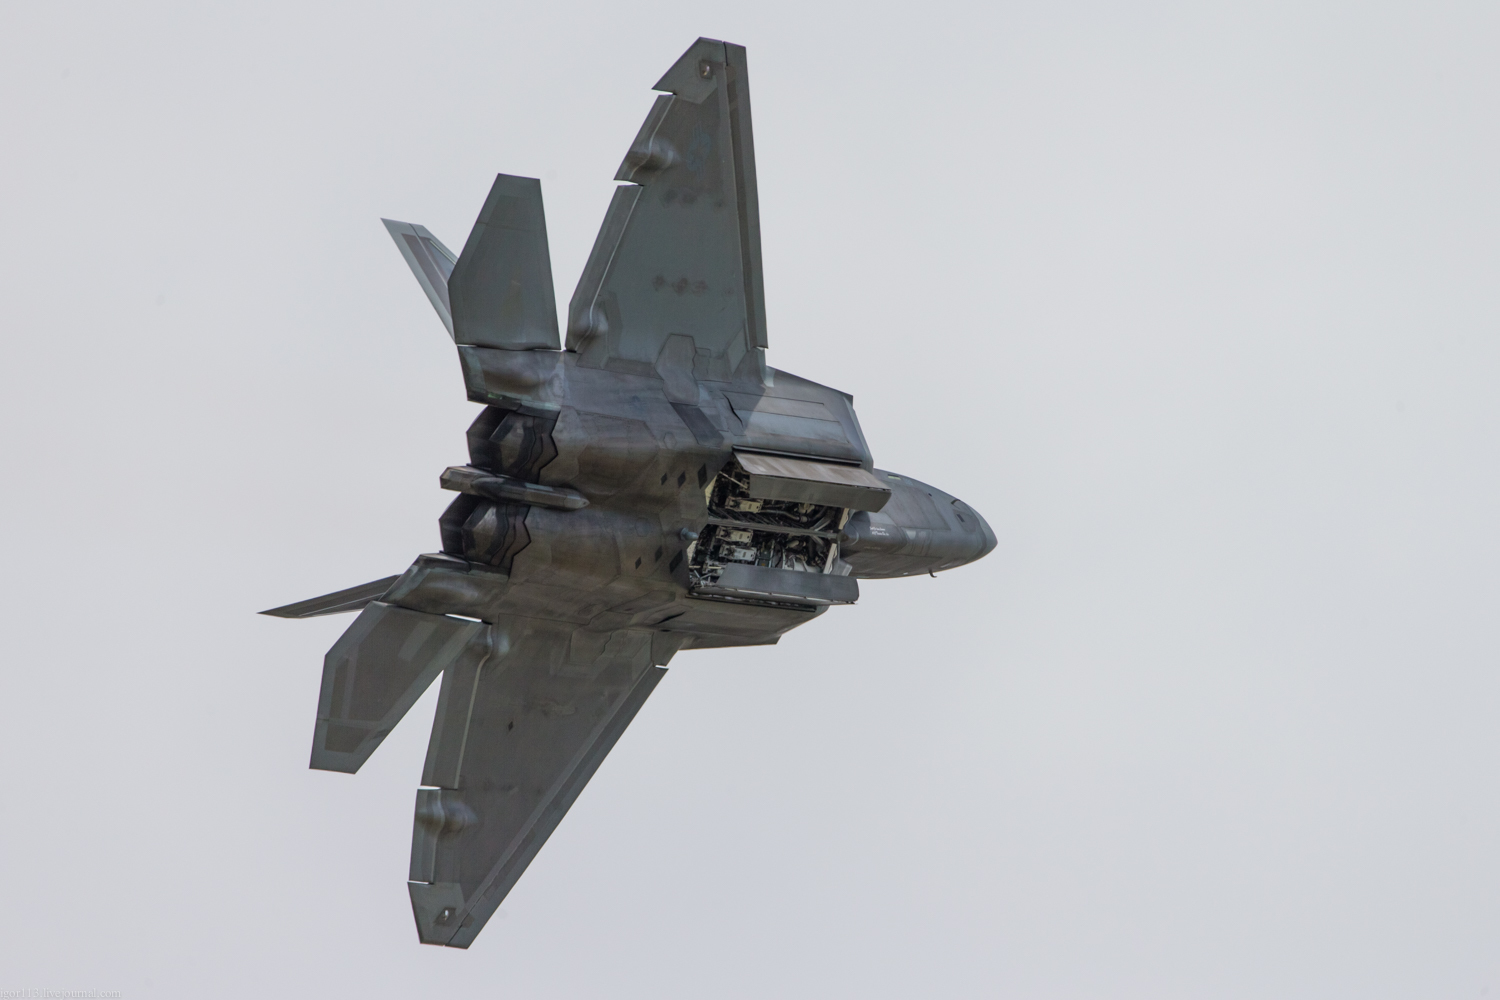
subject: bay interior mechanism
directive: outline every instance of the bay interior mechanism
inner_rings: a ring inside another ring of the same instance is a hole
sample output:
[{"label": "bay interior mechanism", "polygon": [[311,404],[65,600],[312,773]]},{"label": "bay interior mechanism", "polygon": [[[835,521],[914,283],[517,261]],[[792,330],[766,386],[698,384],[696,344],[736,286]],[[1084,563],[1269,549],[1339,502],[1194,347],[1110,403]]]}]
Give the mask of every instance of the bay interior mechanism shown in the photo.
[{"label": "bay interior mechanism", "polygon": [[708,522],[688,550],[689,589],[694,596],[757,604],[800,607],[853,603],[858,597],[857,582],[839,569],[838,550],[840,533],[853,510],[878,511],[891,496],[890,488],[861,466],[735,450],[735,456],[706,487]]}]

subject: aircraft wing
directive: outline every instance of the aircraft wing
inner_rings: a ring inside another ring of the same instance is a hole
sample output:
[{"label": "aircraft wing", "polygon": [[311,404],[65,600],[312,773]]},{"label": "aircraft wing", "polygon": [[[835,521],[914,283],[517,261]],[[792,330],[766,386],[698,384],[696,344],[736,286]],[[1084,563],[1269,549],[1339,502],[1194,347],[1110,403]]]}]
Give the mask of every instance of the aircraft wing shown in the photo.
[{"label": "aircraft wing", "polygon": [[666,671],[653,664],[651,631],[628,629],[600,632],[567,623],[514,616],[493,624],[420,612],[377,601],[367,606],[326,657],[311,767],[354,773],[439,674],[442,681],[414,822],[409,891],[421,941],[467,948],[544,844]]},{"label": "aircraft wing", "polygon": [[415,815],[409,889],[420,938],[423,942],[467,948],[515,884],[666,672],[650,662],[650,633],[594,635],[574,626],[534,619],[513,619],[489,629],[489,656],[481,665],[446,671]]},{"label": "aircraft wing", "polygon": [[653,88],[661,92],[615,178],[628,183],[617,188],[570,305],[566,347],[580,353],[580,364],[648,375],[669,365],[689,367],[697,378],[724,381],[759,374],[767,344],[749,88],[744,47],[700,37]]}]

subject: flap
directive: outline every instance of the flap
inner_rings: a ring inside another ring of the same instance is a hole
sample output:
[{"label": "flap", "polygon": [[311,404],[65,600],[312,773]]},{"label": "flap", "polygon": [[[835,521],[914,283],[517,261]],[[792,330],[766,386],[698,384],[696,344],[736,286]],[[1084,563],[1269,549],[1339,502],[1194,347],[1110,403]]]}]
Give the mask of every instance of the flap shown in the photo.
[{"label": "flap", "polygon": [[863,467],[736,451],[736,458],[749,477],[748,492],[754,498],[799,502],[869,511],[879,511],[891,497],[891,489]]}]

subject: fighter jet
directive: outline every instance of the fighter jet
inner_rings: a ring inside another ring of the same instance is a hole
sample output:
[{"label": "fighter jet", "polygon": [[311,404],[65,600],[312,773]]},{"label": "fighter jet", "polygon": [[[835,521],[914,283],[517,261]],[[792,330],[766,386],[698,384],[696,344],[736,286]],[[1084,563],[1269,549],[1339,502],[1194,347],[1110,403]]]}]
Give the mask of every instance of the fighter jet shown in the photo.
[{"label": "fighter jet", "polygon": [[422,226],[387,220],[385,226],[456,344],[468,399],[484,407],[467,432],[469,464],[442,472],[440,485],[458,495],[440,518],[441,553],[420,555],[405,573],[263,613],[290,619],[357,611],[359,615],[325,656],[310,767],[355,773],[425,690],[441,676],[440,694],[416,805],[408,888],[421,942],[467,949],[530,863],[681,651],[775,644],[783,634],[859,597],[859,581],[936,573],[976,560],[995,548],[996,537],[977,511],[941,490],[876,467],[848,394],[769,367],[748,72],[743,46],[699,38],[654,86],[659,95],[617,173],[617,188],[569,306],[565,341],[560,336],[539,180],[499,174],[459,255]]}]

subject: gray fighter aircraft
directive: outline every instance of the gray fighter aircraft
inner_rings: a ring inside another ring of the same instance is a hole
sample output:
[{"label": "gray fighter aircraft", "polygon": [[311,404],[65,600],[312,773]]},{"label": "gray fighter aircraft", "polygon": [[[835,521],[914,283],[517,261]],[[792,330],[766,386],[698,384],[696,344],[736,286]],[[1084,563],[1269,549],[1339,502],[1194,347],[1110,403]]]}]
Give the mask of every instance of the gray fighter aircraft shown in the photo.
[{"label": "gray fighter aircraft", "polygon": [[656,84],[661,92],[615,177],[620,182],[570,304],[565,345],[560,341],[540,186],[536,179],[498,175],[461,254],[455,256],[424,227],[386,220],[387,228],[457,346],[468,398],[484,407],[467,434],[471,464],[445,470],[440,485],[459,494],[440,519],[442,553],[421,555],[405,573],[263,613],[292,619],[359,610],[360,614],[325,657],[310,766],[353,774],[439,674],[440,694],[415,814],[408,888],[421,942],[467,948],[524,871],[681,650],[775,644],[784,633],[858,597],[858,580],[926,574],[971,562],[995,548],[993,531],[973,508],[931,486],[877,469],[847,394],[769,367],[746,50],[699,38]]}]

